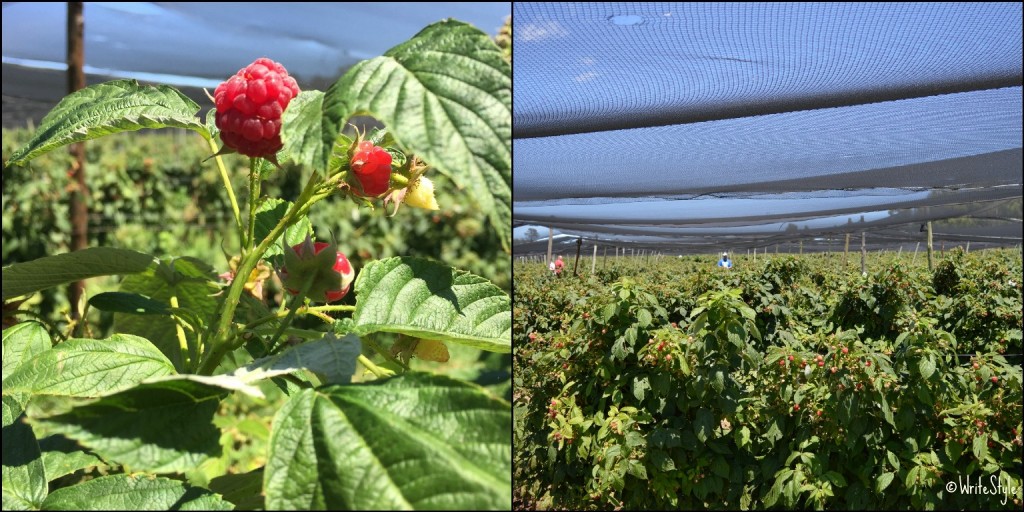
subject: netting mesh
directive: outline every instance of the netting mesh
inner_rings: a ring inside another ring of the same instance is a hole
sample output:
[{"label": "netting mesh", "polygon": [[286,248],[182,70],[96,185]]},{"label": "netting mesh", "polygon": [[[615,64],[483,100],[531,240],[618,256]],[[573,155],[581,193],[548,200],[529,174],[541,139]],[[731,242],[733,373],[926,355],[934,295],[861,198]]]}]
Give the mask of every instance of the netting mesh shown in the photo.
[{"label": "netting mesh", "polygon": [[[561,232],[610,243],[699,251],[711,247],[752,247],[800,239],[808,247],[839,233],[870,231],[869,243],[883,248],[922,239],[918,225],[929,220],[960,218],[944,232],[936,227],[936,240],[967,241],[988,245],[1018,244],[1021,240],[1022,106],[1021,4],[702,4],[646,3],[558,4],[518,3],[514,5],[514,218],[518,225],[552,226]],[[532,244],[520,244],[516,252],[531,251]]]}]

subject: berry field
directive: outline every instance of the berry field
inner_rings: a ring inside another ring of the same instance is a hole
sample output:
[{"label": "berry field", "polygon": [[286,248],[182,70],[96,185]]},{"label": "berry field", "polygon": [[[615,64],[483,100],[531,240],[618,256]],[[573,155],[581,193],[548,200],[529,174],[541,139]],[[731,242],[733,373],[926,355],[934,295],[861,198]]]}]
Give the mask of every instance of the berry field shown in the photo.
[{"label": "berry field", "polygon": [[608,258],[598,262],[596,271],[554,278],[540,262],[514,266],[514,498],[516,507],[586,509],[740,508],[1019,509],[1021,505],[1022,331],[1021,254],[1019,250],[947,251],[929,271],[926,259],[893,254],[870,254],[866,276],[840,255],[776,256],[756,260],[740,257],[732,270],[715,268],[713,257],[663,258],[653,261]]}]

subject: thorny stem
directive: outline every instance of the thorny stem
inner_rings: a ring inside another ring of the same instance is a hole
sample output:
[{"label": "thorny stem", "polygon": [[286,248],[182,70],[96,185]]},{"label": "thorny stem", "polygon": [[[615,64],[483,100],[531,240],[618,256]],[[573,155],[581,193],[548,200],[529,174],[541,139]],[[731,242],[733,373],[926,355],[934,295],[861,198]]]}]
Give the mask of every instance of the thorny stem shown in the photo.
[{"label": "thorny stem", "polygon": [[[206,334],[210,342],[206,346],[208,351],[197,373],[210,376],[226,353],[240,346],[240,341],[230,342],[233,315],[238,305],[246,280],[236,278],[232,282],[219,312],[219,319]],[[318,183],[318,177],[314,172],[297,199],[282,218],[254,250],[247,254],[240,260],[235,276],[249,276],[266,250],[283,233],[286,228],[294,223],[302,209],[308,209],[308,204]]]},{"label": "thorny stem", "polygon": [[258,158],[250,158],[250,166],[249,201],[249,218],[247,238],[243,245],[243,251],[247,252],[251,251],[255,242],[255,236],[254,231],[256,212],[258,200],[260,195],[261,183],[258,166]]}]

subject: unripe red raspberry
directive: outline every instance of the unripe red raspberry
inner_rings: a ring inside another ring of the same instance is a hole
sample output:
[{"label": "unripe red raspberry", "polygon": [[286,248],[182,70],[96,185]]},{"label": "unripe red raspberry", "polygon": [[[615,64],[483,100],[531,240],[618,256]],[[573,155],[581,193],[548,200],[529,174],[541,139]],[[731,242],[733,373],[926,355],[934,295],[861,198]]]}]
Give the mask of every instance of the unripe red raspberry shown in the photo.
[{"label": "unripe red raspberry", "polygon": [[[331,302],[340,300],[347,294],[354,277],[354,270],[344,254],[339,251],[334,251],[334,245],[322,242],[313,243],[308,239],[304,242],[285,251],[285,265],[280,272],[280,277],[287,290],[294,295],[299,293],[298,287],[302,287],[312,272],[317,274],[307,295],[314,301]],[[328,248],[333,250],[321,256],[321,252]],[[312,255],[308,255],[308,248],[312,248]],[[333,251],[335,254],[334,259],[329,256]]]},{"label": "unripe red raspberry", "polygon": [[214,94],[216,106],[216,125],[221,131],[220,136],[225,145],[244,155],[252,157],[273,157],[283,146],[280,135],[282,113],[294,97],[300,93],[297,84],[282,65],[267,58],[259,58],[218,86]]},{"label": "unripe red raspberry", "polygon": [[369,141],[362,141],[358,145],[351,159],[350,167],[362,187],[362,196],[377,196],[388,190],[390,182],[392,157],[387,151],[380,147],[375,146]]}]

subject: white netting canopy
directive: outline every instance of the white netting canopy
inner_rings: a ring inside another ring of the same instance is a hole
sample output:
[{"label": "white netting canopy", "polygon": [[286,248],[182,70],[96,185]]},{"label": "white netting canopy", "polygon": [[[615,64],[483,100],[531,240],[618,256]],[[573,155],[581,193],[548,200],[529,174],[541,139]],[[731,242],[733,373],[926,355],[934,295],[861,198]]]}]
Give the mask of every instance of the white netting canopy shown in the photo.
[{"label": "white netting canopy", "polygon": [[[594,241],[693,252],[757,247],[800,239],[808,249],[831,247],[840,234],[867,232],[868,245],[880,249],[922,239],[921,224],[933,219],[936,241],[973,242],[979,246],[1015,245],[1021,242],[1022,152],[1022,8],[1020,3],[863,4],[811,3],[773,4],[737,3],[517,3],[513,6],[514,102],[514,218],[518,226],[548,227]],[[546,241],[518,245],[518,253],[546,249]]]}]

